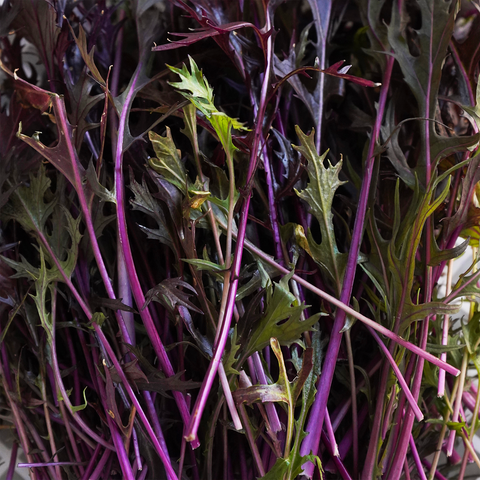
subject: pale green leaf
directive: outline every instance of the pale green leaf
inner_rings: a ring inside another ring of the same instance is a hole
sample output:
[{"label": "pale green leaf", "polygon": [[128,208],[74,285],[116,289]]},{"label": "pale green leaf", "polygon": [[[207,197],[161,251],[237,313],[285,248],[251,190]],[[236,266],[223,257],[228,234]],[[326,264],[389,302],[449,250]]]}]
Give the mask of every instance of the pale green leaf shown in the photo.
[{"label": "pale green leaf", "polygon": [[149,132],[149,138],[152,144],[157,158],[150,158],[149,163],[150,167],[179,189],[185,196],[186,194],[189,182],[185,167],[180,157],[180,153],[177,149],[173,141],[170,130],[167,126],[165,138],[152,131]]},{"label": "pale green leaf", "polygon": [[347,255],[339,252],[336,241],[333,223],[332,205],[336,189],[347,182],[339,181],[339,175],[342,165],[341,160],[333,167],[328,160],[328,168],[324,164],[328,151],[320,156],[315,147],[314,139],[315,135],[314,131],[309,135],[305,135],[297,125],[296,132],[300,140],[301,146],[294,146],[308,161],[307,169],[309,177],[309,183],[306,189],[296,192],[300,197],[309,204],[311,212],[317,219],[320,226],[322,240],[319,245],[314,241],[309,231],[307,235],[309,247],[313,258],[334,281],[338,292],[340,292]]}]

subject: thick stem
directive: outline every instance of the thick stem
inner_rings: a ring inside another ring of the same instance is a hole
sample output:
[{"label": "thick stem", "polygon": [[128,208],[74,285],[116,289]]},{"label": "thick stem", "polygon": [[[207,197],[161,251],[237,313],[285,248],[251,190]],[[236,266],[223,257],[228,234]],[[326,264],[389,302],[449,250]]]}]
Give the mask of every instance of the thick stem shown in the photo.
[{"label": "thick stem", "polygon": [[[394,57],[389,57],[381,89],[377,115],[371,140],[367,154],[364,176],[362,183],[350,248],[340,297],[340,301],[345,304],[350,303],[358,256],[363,235],[364,225],[375,159],[374,152],[377,139],[379,135],[386,103],[394,61]],[[345,324],[346,312],[342,309],[337,309],[324,364],[318,386],[318,392],[310,416],[306,431],[309,434],[302,445],[301,453],[304,455],[312,451],[315,455],[318,450],[319,443],[327,402],[330,395],[330,389],[333,378],[342,337],[341,330]],[[313,471],[313,463],[304,464],[304,474],[311,478]]]}]

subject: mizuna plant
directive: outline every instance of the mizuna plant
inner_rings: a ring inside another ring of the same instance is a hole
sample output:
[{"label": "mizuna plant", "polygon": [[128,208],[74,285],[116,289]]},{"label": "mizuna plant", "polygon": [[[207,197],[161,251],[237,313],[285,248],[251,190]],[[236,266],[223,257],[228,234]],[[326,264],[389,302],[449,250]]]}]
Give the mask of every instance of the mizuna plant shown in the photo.
[{"label": "mizuna plant", "polygon": [[[12,447],[7,479],[12,479],[22,449],[31,479],[293,479],[297,478],[354,479],[467,478],[467,464],[480,464],[473,440],[479,425],[480,317],[479,307],[480,97],[478,78],[480,15],[473,2],[462,5],[455,0],[301,1],[156,0],[49,2],[45,0],[5,0],[0,7],[0,162],[0,395],[3,429],[8,429]],[[454,262],[461,255],[471,256],[468,269],[454,278]],[[446,293],[438,284],[446,276]]]}]

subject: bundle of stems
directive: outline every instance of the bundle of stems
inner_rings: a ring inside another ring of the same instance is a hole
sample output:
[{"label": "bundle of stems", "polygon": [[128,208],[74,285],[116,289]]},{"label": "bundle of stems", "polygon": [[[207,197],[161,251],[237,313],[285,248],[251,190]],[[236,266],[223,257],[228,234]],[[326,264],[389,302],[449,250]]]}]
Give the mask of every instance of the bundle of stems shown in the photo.
[{"label": "bundle of stems", "polygon": [[[9,430],[12,447],[7,479],[13,479],[16,467],[28,469],[31,479],[291,479],[300,478],[351,479],[465,478],[469,462],[480,470],[480,459],[473,446],[479,415],[480,326],[478,249],[480,210],[480,90],[477,86],[480,36],[480,8],[452,0],[379,1],[179,0],[79,1],[4,0],[0,7],[0,402],[2,427]],[[470,254],[469,268],[454,277],[455,258]],[[446,278],[446,293],[438,287],[440,278]]]}]

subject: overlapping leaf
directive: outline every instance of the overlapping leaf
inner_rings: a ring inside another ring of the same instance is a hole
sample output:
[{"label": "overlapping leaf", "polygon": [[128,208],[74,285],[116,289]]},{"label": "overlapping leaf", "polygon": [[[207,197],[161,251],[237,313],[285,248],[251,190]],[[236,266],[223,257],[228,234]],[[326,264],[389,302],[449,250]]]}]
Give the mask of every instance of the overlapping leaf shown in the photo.
[{"label": "overlapping leaf", "polygon": [[262,317],[253,327],[246,349],[249,355],[262,349],[270,343],[270,338],[277,338],[282,345],[290,345],[299,340],[302,333],[311,329],[321,316],[320,312],[302,321],[302,312],[308,307],[305,305],[299,305],[295,297],[290,291],[288,285],[291,274],[282,278],[279,283],[275,283],[267,288],[266,295],[266,308]]}]

